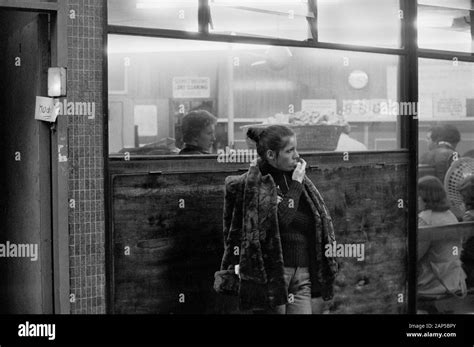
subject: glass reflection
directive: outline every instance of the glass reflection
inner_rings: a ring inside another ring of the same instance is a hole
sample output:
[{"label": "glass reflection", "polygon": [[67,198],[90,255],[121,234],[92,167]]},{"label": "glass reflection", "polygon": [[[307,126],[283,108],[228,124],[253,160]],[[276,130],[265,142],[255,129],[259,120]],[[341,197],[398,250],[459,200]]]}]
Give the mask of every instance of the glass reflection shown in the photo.
[{"label": "glass reflection", "polygon": [[108,51],[109,67],[109,147],[111,153],[152,154],[177,154],[185,144],[183,137],[183,117],[192,111],[205,110],[216,117],[212,147],[202,151],[216,154],[218,150],[249,148],[245,135],[246,127],[257,124],[282,123],[291,126],[298,136],[298,148],[303,151],[338,151],[397,150],[397,115],[406,112],[408,117],[414,111],[398,102],[398,84],[399,56],[326,50],[320,49],[202,41],[110,35]]},{"label": "glass reflection", "polygon": [[470,0],[454,0],[450,1],[436,0],[420,0],[418,3],[418,47],[428,49],[452,51],[465,52],[473,52],[473,40],[471,26],[473,15],[473,6]]}]

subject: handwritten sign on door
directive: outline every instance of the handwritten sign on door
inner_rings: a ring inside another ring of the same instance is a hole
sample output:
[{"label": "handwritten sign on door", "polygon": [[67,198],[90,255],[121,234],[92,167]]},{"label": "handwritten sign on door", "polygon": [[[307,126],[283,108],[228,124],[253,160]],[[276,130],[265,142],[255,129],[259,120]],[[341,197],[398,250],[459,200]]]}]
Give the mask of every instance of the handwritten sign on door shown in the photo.
[{"label": "handwritten sign on door", "polygon": [[55,122],[58,115],[58,109],[55,105],[55,100],[56,99],[38,96],[36,98],[35,119],[50,122]]}]

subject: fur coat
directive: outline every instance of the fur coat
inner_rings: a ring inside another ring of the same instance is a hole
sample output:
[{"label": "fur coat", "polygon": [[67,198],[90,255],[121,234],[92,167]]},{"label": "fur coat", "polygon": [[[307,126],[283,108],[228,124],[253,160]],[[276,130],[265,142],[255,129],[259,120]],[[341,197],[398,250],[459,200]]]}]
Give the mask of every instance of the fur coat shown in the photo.
[{"label": "fur coat", "polygon": [[[221,270],[233,270],[235,265],[239,264],[240,281],[239,286],[239,306],[241,310],[258,309],[264,309],[287,303],[288,294],[284,278],[284,266],[277,212],[277,192],[275,182],[270,174],[262,176],[259,168],[260,158],[258,163],[253,163],[247,172],[239,176],[230,176],[226,178],[223,217],[224,253],[221,264]],[[337,261],[333,258],[324,257],[324,248],[326,244],[332,244],[335,240],[334,230],[331,218],[323,200],[319,192],[310,180],[305,176],[303,182],[303,193],[309,204],[316,222],[312,231],[316,258],[313,263],[317,266],[310,267],[313,297],[322,296],[324,300],[330,300],[333,296],[333,284],[337,269]]]}]

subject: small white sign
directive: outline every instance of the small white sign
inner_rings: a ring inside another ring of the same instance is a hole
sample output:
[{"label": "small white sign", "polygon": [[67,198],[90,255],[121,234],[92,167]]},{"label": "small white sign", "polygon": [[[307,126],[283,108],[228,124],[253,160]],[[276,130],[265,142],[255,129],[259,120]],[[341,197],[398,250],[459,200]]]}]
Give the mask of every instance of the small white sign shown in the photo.
[{"label": "small white sign", "polygon": [[58,115],[59,109],[56,105],[54,98],[50,98],[38,96],[36,98],[35,119],[50,122],[55,122]]},{"label": "small white sign", "polygon": [[324,115],[324,114],[329,115],[332,113],[336,114],[337,112],[337,101],[334,99],[303,99],[301,103],[301,107],[302,111],[316,111]]},{"label": "small white sign", "polygon": [[433,111],[435,119],[465,118],[467,115],[467,107],[466,98],[455,96],[457,95],[435,95],[433,98],[433,105],[434,103]]},{"label": "small white sign", "polygon": [[210,78],[206,77],[173,77],[173,98],[210,98]]}]

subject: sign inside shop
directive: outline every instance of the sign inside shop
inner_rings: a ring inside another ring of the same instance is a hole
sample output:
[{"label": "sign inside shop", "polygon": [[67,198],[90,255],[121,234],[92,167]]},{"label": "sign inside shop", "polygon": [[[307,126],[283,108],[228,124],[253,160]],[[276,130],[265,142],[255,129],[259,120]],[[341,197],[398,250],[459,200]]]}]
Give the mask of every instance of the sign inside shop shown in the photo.
[{"label": "sign inside shop", "polygon": [[173,77],[173,98],[210,98],[210,78],[206,77]]}]

